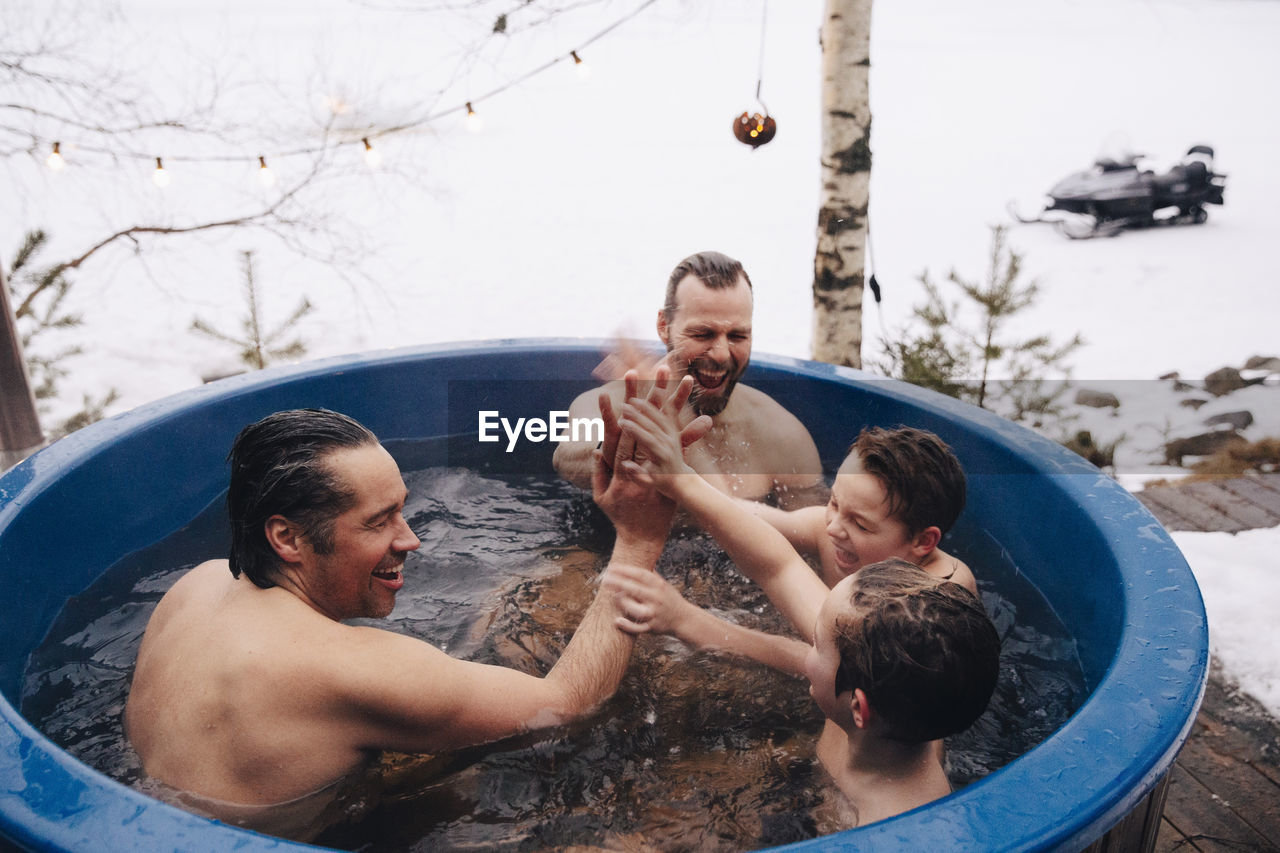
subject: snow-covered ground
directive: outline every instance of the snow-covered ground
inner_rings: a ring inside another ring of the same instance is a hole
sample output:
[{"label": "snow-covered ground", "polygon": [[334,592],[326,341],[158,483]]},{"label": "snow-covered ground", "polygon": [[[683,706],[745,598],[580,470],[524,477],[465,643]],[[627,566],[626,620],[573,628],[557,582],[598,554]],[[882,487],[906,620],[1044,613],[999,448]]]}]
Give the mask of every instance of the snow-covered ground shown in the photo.
[{"label": "snow-covered ground", "polygon": [[[210,63],[226,73],[223,104],[252,128],[231,143],[156,133],[138,144],[165,157],[174,182],[162,191],[149,183],[150,161],[113,160],[76,147],[74,125],[44,129],[65,139],[69,168],[50,174],[42,152],[5,161],[6,204],[0,207],[0,256],[7,264],[25,231],[40,226],[53,234],[48,259],[73,256],[115,228],[145,220],[179,226],[237,213],[272,196],[254,181],[258,155],[266,155],[285,187],[306,165],[285,152],[315,142],[306,119],[328,95],[387,122],[444,113],[416,130],[377,139],[384,167],[365,170],[355,144],[343,149],[353,164],[342,181],[309,197],[312,209],[337,216],[318,244],[352,260],[338,265],[302,259],[263,231],[229,232],[120,245],[73,272],[72,306],[86,321],[72,336],[87,354],[66,364],[62,409],[114,386],[122,396],[112,413],[191,386],[235,361],[228,347],[187,332],[194,317],[233,332],[242,314],[240,252],[253,249],[269,325],[307,295],[316,310],[298,326],[312,357],[421,343],[503,337],[649,335],[666,275],[679,257],[711,247],[742,258],[756,283],[756,350],[802,357],[809,355],[812,263],[818,187],[820,0],[757,2],[660,0],[582,51],[593,73],[581,80],[567,62],[487,96],[641,7],[641,1],[591,4],[555,23],[487,42],[477,54],[465,18],[411,13],[391,4],[266,0],[187,3],[123,0],[121,14],[86,46],[150,74],[148,86],[171,103],[196,98]],[[1229,178],[1225,207],[1211,209],[1208,224],[1071,242],[1045,225],[1013,225],[1008,237],[1043,294],[1012,331],[1087,340],[1072,360],[1078,385],[1102,385],[1124,400],[1119,412],[1081,409],[1078,425],[1102,441],[1125,435],[1116,456],[1122,476],[1157,474],[1163,437],[1188,431],[1217,410],[1250,408],[1258,419],[1249,436],[1280,435],[1274,386],[1242,391],[1193,411],[1158,376],[1174,369],[1190,380],[1256,355],[1279,355],[1280,288],[1275,287],[1271,240],[1280,230],[1280,121],[1247,94],[1280,75],[1280,4],[1259,0],[993,0],[969,7],[937,0],[897,0],[875,4],[872,40],[873,173],[870,210],[872,258],[885,303],[866,310],[864,355],[876,356],[882,329],[895,334],[922,296],[917,275],[982,277],[992,225],[1006,223],[1010,199],[1030,210],[1047,187],[1103,152],[1126,147],[1152,154],[1157,168],[1175,161],[1191,144],[1210,143]],[[1277,550],[1275,532],[1179,535],[1208,600],[1215,649],[1232,675],[1280,716],[1280,647],[1266,630],[1263,586]],[[780,125],[776,140],[754,152],[732,139],[730,120],[754,109],[763,33],[763,101]],[[486,121],[483,133],[467,133],[455,109],[471,99]],[[20,0],[5,9],[11,22],[46,5]],[[183,155],[244,158],[195,164]]]},{"label": "snow-covered ground", "polygon": [[1280,574],[1277,570],[1277,555],[1280,551],[1280,526],[1232,534],[1178,531],[1172,536],[1194,571],[1204,599],[1209,622],[1211,654],[1241,689],[1259,701],[1275,719],[1280,719],[1280,634],[1275,629],[1274,603],[1280,600]]}]

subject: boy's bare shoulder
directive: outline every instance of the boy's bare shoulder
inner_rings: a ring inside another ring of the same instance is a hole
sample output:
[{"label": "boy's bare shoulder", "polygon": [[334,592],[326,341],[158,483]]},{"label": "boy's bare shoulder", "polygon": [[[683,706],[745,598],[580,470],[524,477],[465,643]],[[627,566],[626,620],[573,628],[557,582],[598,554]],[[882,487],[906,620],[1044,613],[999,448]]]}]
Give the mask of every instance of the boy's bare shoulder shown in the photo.
[{"label": "boy's bare shoulder", "polygon": [[923,568],[932,575],[958,584],[965,587],[976,596],[979,594],[975,575],[967,564],[958,558],[938,548],[935,552],[935,559],[931,560]]}]

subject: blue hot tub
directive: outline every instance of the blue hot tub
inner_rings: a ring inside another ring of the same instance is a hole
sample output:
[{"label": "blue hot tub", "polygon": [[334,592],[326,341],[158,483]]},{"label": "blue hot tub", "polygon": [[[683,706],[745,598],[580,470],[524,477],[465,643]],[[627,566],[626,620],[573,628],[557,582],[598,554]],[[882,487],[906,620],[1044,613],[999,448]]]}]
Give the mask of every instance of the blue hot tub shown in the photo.
[{"label": "blue hot tub", "polygon": [[[1204,609],[1193,576],[1166,532],[1130,494],[1069,451],[982,410],[906,385],[823,364],[757,355],[746,381],[763,385],[810,428],[827,467],[837,463],[862,424],[907,424],[935,431],[953,446],[970,476],[967,518],[993,540],[1040,591],[1075,639],[1089,694],[1077,712],[1043,743],[995,773],[929,806],[871,826],[796,845],[793,849],[924,850],[1081,850],[1133,813],[1158,819],[1160,785],[1193,723],[1207,676],[1208,646]],[[220,825],[147,798],[75,760],[39,733],[17,711],[24,667],[64,604],[121,557],[156,542],[191,521],[225,489],[225,455],[238,429],[274,410],[319,405],[351,414],[385,441],[475,434],[479,409],[541,416],[587,387],[603,342],[517,340],[432,347],[332,359],[224,380],[95,424],[40,452],[0,478],[0,625],[0,839],[38,850],[237,850],[300,849],[300,845]],[[558,380],[557,400],[544,400],[547,380]]]}]

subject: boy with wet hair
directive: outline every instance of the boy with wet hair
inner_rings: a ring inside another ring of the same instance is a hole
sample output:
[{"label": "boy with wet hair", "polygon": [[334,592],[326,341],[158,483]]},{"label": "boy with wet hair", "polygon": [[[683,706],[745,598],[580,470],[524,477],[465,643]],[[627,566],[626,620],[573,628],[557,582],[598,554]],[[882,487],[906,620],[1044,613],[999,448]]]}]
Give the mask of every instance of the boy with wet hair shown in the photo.
[{"label": "boy with wet hair", "polygon": [[[679,420],[646,400],[630,399],[622,410],[621,431],[636,441],[635,457],[618,463],[633,477],[671,497],[722,545],[744,574],[759,584],[805,642],[777,637],[726,623],[689,604],[657,574],[623,571],[608,580],[622,614],[616,624],[628,632],[666,632],[694,645],[726,649],[810,679],[810,693],[827,717],[817,755],[856,813],[847,822],[858,826],[905,811],[951,792],[936,740],[969,727],[986,708],[999,674],[999,637],[976,594],[955,581],[960,564],[952,558],[929,561],[932,571],[893,553],[869,558],[887,546],[922,559],[934,553],[941,533],[937,523],[913,532],[901,518],[902,500],[892,501],[880,479],[862,468],[859,438],[839,474],[826,515],[829,538],[840,548],[828,573],[824,555],[824,576],[835,577],[832,589],[812,571],[791,543],[805,534],[812,541],[818,531],[798,523],[787,537],[741,502],[722,494],[683,462]],[[861,534],[853,543],[847,541],[846,521]],[[939,443],[928,445],[927,456],[936,455]]]},{"label": "boy with wet hair", "polygon": [[765,505],[750,509],[778,530],[803,554],[818,556],[823,580],[830,586],[867,564],[894,557],[912,562],[934,576],[956,582],[977,595],[977,583],[969,567],[937,546],[962,512],[966,497],[966,479],[961,465],[949,447],[935,433],[907,427],[892,429],[872,427],[863,429],[849,449],[845,459],[838,470],[827,505],[788,512]]},{"label": "boy with wet hair", "polygon": [[886,736],[909,742],[937,740],[963,731],[984,712],[992,690],[991,652],[999,653],[993,625],[979,601],[960,586],[928,575],[911,563],[893,558],[867,566],[850,586],[849,609],[834,620],[834,635],[840,661],[833,680],[835,694],[862,689],[886,720]]},{"label": "boy with wet hair", "polygon": [[872,564],[839,582],[823,599],[813,630],[806,664],[811,694],[827,718],[816,752],[819,759],[853,810],[844,822],[860,826],[898,814],[948,794],[952,790],[941,761],[940,739],[966,730],[985,711],[998,679],[1000,639],[979,600],[960,585],[936,578],[907,561],[892,559]]},{"label": "boy with wet hair", "polygon": [[[829,588],[869,564],[895,557],[913,563],[932,576],[958,584],[977,596],[976,578],[966,564],[937,547],[941,539],[957,519],[965,504],[966,480],[961,466],[949,447],[933,433],[913,428],[886,429],[874,427],[861,431],[836,475],[827,504],[788,511],[753,501],[735,500],[737,508],[770,524],[801,555],[816,557],[821,581]],[[645,578],[647,607],[640,608],[649,631],[671,634],[690,645],[738,654],[792,674],[802,675],[806,646],[788,637],[761,632],[727,621],[688,602],[660,575],[653,573]]]}]

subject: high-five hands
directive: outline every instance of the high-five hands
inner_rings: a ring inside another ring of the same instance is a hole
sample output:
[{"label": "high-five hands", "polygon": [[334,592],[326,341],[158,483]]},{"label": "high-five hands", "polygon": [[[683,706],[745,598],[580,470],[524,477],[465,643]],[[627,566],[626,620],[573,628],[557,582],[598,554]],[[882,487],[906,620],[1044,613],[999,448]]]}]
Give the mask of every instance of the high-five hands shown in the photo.
[{"label": "high-five hands", "polygon": [[[623,406],[624,418],[619,419],[607,395],[602,392],[599,401],[604,428],[604,439],[593,455],[592,491],[594,500],[611,519],[620,533],[625,529],[643,536],[652,536],[659,527],[664,535],[674,512],[674,504],[661,491],[660,477],[684,465],[681,454],[684,447],[700,439],[712,425],[708,416],[692,417],[687,424],[680,423],[692,413],[682,411],[692,389],[692,378],[687,376],[672,387],[670,368],[660,364],[647,397],[639,397],[639,374],[630,370],[623,379],[627,403]],[[643,447],[637,443],[638,436],[645,439]]]},{"label": "high-five hands", "polygon": [[[712,422],[708,416],[695,417],[682,424],[682,419],[688,419],[692,412],[684,412],[684,407],[692,390],[692,377],[686,376],[671,388],[671,371],[668,365],[659,364],[646,400],[639,396],[640,374],[630,369],[624,376],[624,410],[632,402],[650,405],[665,413],[677,424],[681,448],[686,447],[697,441],[710,429]],[[624,431],[607,392],[602,391],[597,399],[604,425],[604,439],[599,450],[607,467],[612,471],[618,463],[635,459],[637,437]]]},{"label": "high-five hands", "polygon": [[693,378],[685,375],[674,388],[669,388],[669,372],[664,366],[659,368],[657,377],[646,399],[628,393],[622,419],[618,423],[620,432],[615,463],[639,482],[651,485],[670,496],[673,476],[695,472],[683,459],[683,449],[702,438],[712,426],[712,419],[704,414],[683,423],[689,414],[683,410],[692,390]]}]

